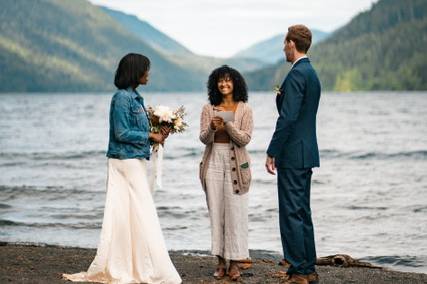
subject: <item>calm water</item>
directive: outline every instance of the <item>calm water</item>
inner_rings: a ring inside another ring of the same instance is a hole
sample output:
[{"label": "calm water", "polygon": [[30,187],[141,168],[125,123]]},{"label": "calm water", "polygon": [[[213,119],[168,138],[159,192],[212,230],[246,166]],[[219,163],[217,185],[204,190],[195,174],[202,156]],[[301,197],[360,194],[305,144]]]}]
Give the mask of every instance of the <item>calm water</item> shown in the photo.
[{"label": "calm water", "polygon": [[[401,270],[427,272],[427,93],[356,93],[352,94],[323,94],[318,117],[318,134],[321,153],[321,167],[314,170],[312,193],[312,206],[318,252],[319,256],[343,253]],[[111,94],[70,94],[60,95],[0,95],[0,241],[33,242],[85,247],[96,247],[102,218],[105,195],[106,169],[105,153],[108,135],[108,110]],[[206,97],[203,93],[186,94],[145,94],[147,104],[185,105],[188,111],[187,118],[191,126],[186,133],[170,137],[166,146],[164,169],[164,187],[156,192],[155,199],[167,243],[169,249],[210,249],[209,223],[205,201],[197,176],[197,169],[203,148],[198,139],[199,114]],[[253,184],[250,194],[250,248],[280,251],[277,202],[275,177],[265,174],[264,167],[265,151],[274,127],[276,116],[273,93],[254,93],[249,98],[254,111],[255,127],[252,141],[248,147],[253,161]]]}]

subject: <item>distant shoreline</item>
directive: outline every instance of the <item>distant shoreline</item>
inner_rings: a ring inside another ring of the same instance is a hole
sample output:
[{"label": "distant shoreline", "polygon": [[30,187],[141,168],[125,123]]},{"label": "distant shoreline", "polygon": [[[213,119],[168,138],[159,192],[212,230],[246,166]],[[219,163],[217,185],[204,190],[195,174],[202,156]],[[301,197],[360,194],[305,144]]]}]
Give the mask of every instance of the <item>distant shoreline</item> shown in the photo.
[{"label": "distant shoreline", "polygon": [[[95,249],[76,248],[42,244],[32,244],[28,243],[22,244],[0,242],[0,283],[67,283],[61,279],[61,273],[74,273],[86,270],[96,253]],[[322,283],[370,283],[383,284],[390,283],[427,283],[427,274],[401,272],[384,269],[357,268],[343,268],[326,266],[317,267]],[[211,275],[215,266],[215,258],[207,255],[208,251],[171,251],[170,254],[177,269],[183,279],[183,283],[224,283],[220,281],[215,282]],[[284,269],[277,265],[278,256],[272,255],[265,251],[251,251],[253,267],[242,272],[242,283],[280,283],[277,272]]]},{"label": "distant shoreline", "polygon": [[[112,88],[111,90],[97,91],[90,90],[84,91],[71,91],[67,90],[61,91],[10,91],[0,91],[0,96],[3,95],[85,95],[90,94],[94,95],[113,94],[118,90]],[[323,90],[321,94],[346,94],[379,93],[388,93],[392,94],[405,92],[403,93],[422,94],[427,94],[427,90],[361,90],[345,91],[327,90]],[[179,91],[169,90],[160,91],[156,90],[150,91],[142,88],[137,90],[144,94],[171,94],[169,93],[178,94],[183,94],[205,93],[206,91],[205,89],[184,91],[180,90]],[[250,94],[270,93],[274,96],[274,90],[253,90],[249,89]]]}]

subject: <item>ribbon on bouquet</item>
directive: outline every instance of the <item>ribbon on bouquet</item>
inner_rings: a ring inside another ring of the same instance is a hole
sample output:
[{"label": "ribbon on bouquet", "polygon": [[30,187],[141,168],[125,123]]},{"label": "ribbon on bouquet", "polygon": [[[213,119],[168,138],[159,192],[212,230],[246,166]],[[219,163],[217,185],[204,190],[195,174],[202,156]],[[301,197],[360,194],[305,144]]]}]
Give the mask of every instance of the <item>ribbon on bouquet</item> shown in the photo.
[{"label": "ribbon on bouquet", "polygon": [[153,145],[153,146],[151,158],[151,166],[150,185],[150,189],[152,193],[155,191],[156,187],[161,188],[162,188],[162,169],[163,155],[164,149],[162,145],[157,143]]}]

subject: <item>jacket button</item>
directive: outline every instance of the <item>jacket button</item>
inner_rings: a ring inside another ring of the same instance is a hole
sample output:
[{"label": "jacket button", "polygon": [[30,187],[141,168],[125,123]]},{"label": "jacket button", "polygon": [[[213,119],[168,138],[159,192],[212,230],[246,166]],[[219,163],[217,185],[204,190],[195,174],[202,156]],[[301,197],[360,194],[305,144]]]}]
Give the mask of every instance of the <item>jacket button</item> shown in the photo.
[{"label": "jacket button", "polygon": [[232,182],[236,185],[238,183],[237,180],[235,180]]},{"label": "jacket button", "polygon": [[231,160],[235,160],[235,157],[231,157]]},{"label": "jacket button", "polygon": [[239,192],[239,190],[237,190],[234,192],[238,194]]},{"label": "jacket button", "polygon": [[234,167],[233,166],[232,171],[236,171],[236,168]]},{"label": "jacket button", "polygon": [[234,146],[230,148],[232,149],[230,150],[234,150]]}]

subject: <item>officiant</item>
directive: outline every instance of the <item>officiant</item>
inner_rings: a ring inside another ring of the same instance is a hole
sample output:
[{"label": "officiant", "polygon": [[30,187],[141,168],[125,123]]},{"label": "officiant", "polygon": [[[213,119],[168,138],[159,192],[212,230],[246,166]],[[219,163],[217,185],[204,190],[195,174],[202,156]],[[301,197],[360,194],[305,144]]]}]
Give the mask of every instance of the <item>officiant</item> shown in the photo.
[{"label": "officiant", "polygon": [[207,85],[209,102],[204,106],[201,114],[200,133],[200,141],[206,145],[199,173],[202,185],[205,192],[210,217],[212,254],[218,257],[218,263],[213,276],[217,279],[222,279],[227,273],[227,260],[230,260],[228,274],[231,280],[235,281],[240,278],[240,273],[238,261],[249,258],[248,243],[248,193],[251,179],[250,164],[250,158],[245,146],[250,142],[253,128],[252,110],[247,102],[248,98],[247,86],[243,77],[238,71],[225,65],[216,69],[210,74]]}]

